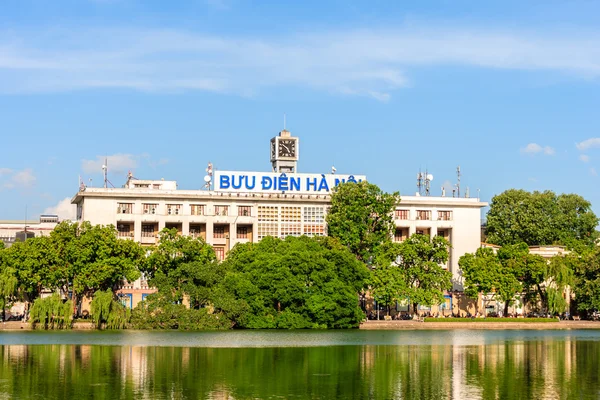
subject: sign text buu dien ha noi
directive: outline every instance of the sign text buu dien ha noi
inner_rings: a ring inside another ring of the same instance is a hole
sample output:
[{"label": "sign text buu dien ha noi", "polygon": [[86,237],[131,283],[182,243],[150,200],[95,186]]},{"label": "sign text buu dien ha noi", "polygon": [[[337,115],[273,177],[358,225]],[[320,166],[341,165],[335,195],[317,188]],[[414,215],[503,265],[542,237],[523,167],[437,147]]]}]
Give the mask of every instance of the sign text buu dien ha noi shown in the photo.
[{"label": "sign text buu dien ha noi", "polygon": [[226,192],[250,192],[273,193],[322,194],[328,194],[333,188],[341,183],[348,182],[357,182],[366,181],[366,176],[362,175],[322,174],[288,173],[233,172],[231,171],[215,171],[214,176],[214,190]]}]

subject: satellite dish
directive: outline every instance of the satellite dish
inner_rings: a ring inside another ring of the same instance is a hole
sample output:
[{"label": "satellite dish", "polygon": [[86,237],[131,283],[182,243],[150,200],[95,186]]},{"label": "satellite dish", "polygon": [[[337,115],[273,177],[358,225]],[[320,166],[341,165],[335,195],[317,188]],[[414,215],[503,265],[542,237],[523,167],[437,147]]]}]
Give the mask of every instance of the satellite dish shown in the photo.
[{"label": "satellite dish", "polygon": [[102,165],[102,170],[108,169],[107,168],[107,166],[106,165]]},{"label": "satellite dish", "polygon": [[428,180],[431,181],[433,180],[433,176],[432,174],[428,174],[427,177]]},{"label": "satellite dish", "polygon": [[209,182],[211,181],[211,177],[207,175],[207,176],[204,177],[204,181],[208,183]]}]

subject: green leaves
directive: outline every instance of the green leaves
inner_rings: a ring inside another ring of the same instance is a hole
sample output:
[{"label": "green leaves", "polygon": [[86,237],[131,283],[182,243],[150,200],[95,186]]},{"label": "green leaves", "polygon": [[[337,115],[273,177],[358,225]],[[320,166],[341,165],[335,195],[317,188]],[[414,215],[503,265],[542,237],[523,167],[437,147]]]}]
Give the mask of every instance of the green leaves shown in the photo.
[{"label": "green leaves", "polygon": [[389,242],[395,228],[392,215],[394,207],[401,200],[398,193],[388,194],[383,192],[376,185],[365,182],[357,183],[343,183],[336,187],[331,197],[331,207],[327,215],[328,232],[329,236],[337,238],[360,260],[367,263],[375,259],[382,243]]},{"label": "green leaves", "polygon": [[593,247],[599,234],[596,230],[599,220],[591,209],[591,204],[580,196],[575,194],[562,194],[557,196],[554,192],[549,191],[532,193],[522,190],[510,189],[496,196],[492,200],[487,217],[487,242],[499,245],[514,244],[523,242],[529,245],[546,245],[559,244],[564,245],[572,249],[581,246]]},{"label": "green leaves", "polygon": [[415,234],[401,243],[388,243],[383,245],[377,261],[377,267],[372,273],[370,290],[374,297],[380,304],[388,306],[398,301],[402,301],[409,297],[413,304],[429,305],[444,303],[444,292],[451,289],[452,285],[450,272],[442,267],[448,260],[448,252],[449,244],[444,238],[437,236],[432,239],[428,236]]},{"label": "green leaves", "polygon": [[265,238],[261,242],[238,245],[233,249],[224,263],[228,271],[223,286],[231,290],[232,296],[248,306],[247,314],[236,320],[237,326],[249,328],[337,328],[354,327],[359,324],[363,316],[358,306],[357,290],[363,289],[368,275],[368,269],[354,257],[348,250],[337,241],[331,238],[288,237],[284,240],[273,238]]}]

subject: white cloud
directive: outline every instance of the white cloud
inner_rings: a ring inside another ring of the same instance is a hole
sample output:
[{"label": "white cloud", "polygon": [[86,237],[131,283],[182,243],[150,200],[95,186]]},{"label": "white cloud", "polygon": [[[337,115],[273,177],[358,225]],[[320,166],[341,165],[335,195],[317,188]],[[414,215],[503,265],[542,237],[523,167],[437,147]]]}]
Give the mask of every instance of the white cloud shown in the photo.
[{"label": "white cloud", "polygon": [[12,174],[13,170],[9,168],[0,168],[0,177],[7,175],[8,175]]},{"label": "white cloud", "polygon": [[594,168],[590,168],[590,174],[594,176],[597,176],[598,175],[596,169]]},{"label": "white cloud", "polygon": [[36,179],[31,168],[18,171],[11,177],[12,182],[17,186],[22,187],[31,187],[35,183]]},{"label": "white cloud", "polygon": [[[56,27],[40,30],[0,31],[0,66],[3,70],[0,88],[2,93],[49,92],[104,88],[122,88],[143,91],[163,91],[172,92],[196,90],[247,95],[269,86],[294,85],[343,94],[369,96],[381,101],[388,101],[393,91],[407,86],[406,70],[420,66],[454,65],[496,69],[559,71],[587,79],[600,77],[600,52],[596,51],[600,38],[600,30],[574,32],[501,30],[485,27],[446,26],[428,21],[418,21],[391,29],[319,31],[311,34],[288,33],[266,37],[242,35],[236,36],[213,36],[177,29],[106,28]],[[215,6],[227,4],[221,0],[205,0]]]},{"label": "white cloud", "polygon": [[18,188],[28,188],[32,187],[35,183],[37,179],[34,175],[32,169],[28,168],[21,170],[16,170],[8,168],[0,168],[0,175],[2,187],[7,189]]},{"label": "white cloud", "polygon": [[577,143],[576,144],[577,149],[581,151],[584,151],[592,148],[599,147],[600,147],[600,137],[595,137],[597,138],[590,138],[581,142]]},{"label": "white cloud", "polygon": [[106,161],[108,167],[108,171],[114,173],[122,173],[135,168],[138,166],[137,156],[129,154],[115,154],[108,156],[96,156],[96,159],[92,160],[86,159],[82,160],[81,168],[86,173],[102,173],[102,167]]},{"label": "white cloud", "polygon": [[533,154],[542,153],[546,155],[554,155],[555,151],[552,147],[548,146],[542,146],[536,143],[529,143],[528,145],[523,148],[520,149],[521,153],[526,154]]},{"label": "white cloud", "polygon": [[582,155],[579,156],[579,158],[582,162],[586,163],[590,161],[590,157],[587,155],[582,154]]},{"label": "white cloud", "polygon": [[71,199],[67,197],[58,202],[55,206],[49,207],[44,210],[43,214],[58,215],[60,220],[74,220],[76,216],[76,205],[71,204]]}]

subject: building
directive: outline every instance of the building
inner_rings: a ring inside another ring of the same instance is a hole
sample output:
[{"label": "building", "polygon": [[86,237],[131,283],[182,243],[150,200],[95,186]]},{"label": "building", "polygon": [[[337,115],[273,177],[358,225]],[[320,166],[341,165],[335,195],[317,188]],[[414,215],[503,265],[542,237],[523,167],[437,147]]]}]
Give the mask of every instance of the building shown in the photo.
[{"label": "building", "polygon": [[44,236],[49,234],[59,222],[59,217],[56,215],[41,215],[38,221],[25,220],[21,221],[0,221],[0,239],[8,247],[18,240],[23,241],[27,238],[38,236]]},{"label": "building", "polygon": [[[95,188],[82,186],[72,200],[77,207],[77,220],[106,225],[114,224],[120,237],[148,245],[156,244],[158,233],[164,228],[175,228],[180,234],[201,237],[214,247],[217,256],[221,261],[237,243],[256,242],[267,236],[322,236],[327,234],[325,219],[330,202],[330,190],[341,182],[366,180],[365,176],[353,175],[323,174],[303,174],[297,172],[299,139],[284,130],[270,141],[272,173],[253,172],[212,171],[209,164],[206,189],[179,190],[175,181],[129,179],[122,188]],[[393,240],[399,242],[416,233],[445,236],[452,245],[447,267],[453,272],[454,289],[462,289],[458,260],[463,253],[476,251],[481,242],[480,219],[481,208],[488,204],[473,198],[433,197],[427,196],[402,196],[400,204],[394,212],[394,219],[397,226]],[[142,286],[131,287],[140,290]]]}]

